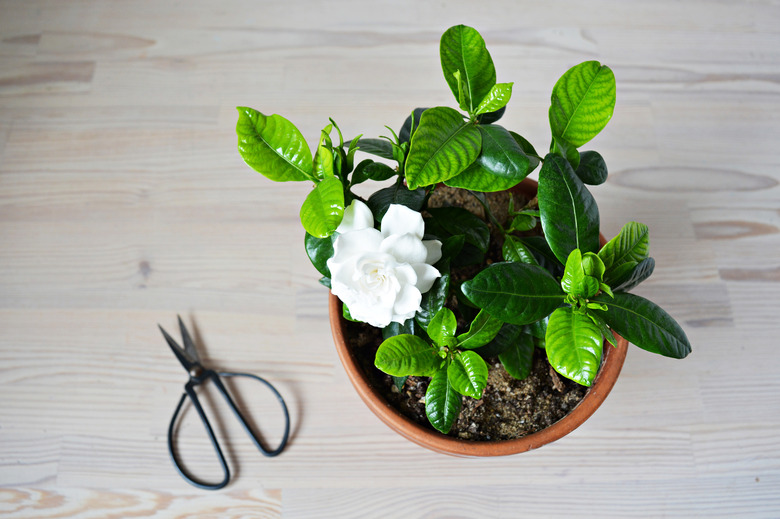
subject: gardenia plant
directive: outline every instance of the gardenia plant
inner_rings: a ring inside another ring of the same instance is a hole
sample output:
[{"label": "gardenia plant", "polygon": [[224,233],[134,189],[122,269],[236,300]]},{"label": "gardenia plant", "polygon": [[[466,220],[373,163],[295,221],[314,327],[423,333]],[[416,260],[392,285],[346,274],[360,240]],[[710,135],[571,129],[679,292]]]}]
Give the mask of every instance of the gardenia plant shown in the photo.
[{"label": "gardenia plant", "polygon": [[[248,165],[274,181],[310,181],[314,186],[300,210],[307,254],[323,277],[321,282],[343,301],[344,317],[382,328],[383,339],[374,364],[401,384],[409,376],[431,377],[426,396],[426,413],[433,427],[446,434],[460,412],[461,395],[480,399],[489,379],[485,356],[496,356],[510,375],[521,379],[529,375],[535,346],[544,350],[551,365],[562,376],[589,387],[599,371],[604,341],[616,345],[613,330],[644,350],[675,358],[683,358],[692,350],[684,331],[665,311],[650,301],[627,292],[652,275],[655,263],[648,253],[648,227],[631,221],[602,248],[599,242],[599,208],[586,185],[599,185],[607,179],[607,167],[599,152],[579,150],[605,127],[613,113],[616,89],[613,71],[593,60],[568,69],[553,87],[549,117],[552,138],[548,153],[543,158],[524,137],[496,124],[512,95],[513,83],[497,83],[493,61],[478,31],[460,24],[447,30],[439,42],[442,71],[459,107],[415,108],[398,133],[388,127],[391,137],[345,139],[333,119],[322,131],[313,154],[299,130],[287,119],[240,106],[237,127],[239,153]],[[506,221],[497,221],[484,194],[513,188],[540,164],[537,201],[517,209],[511,197]],[[428,207],[429,196],[441,184],[468,191],[483,205],[487,221],[460,207]],[[393,185],[379,189],[364,201],[352,188],[367,181],[391,181]],[[453,278],[453,268],[479,264],[478,274],[462,282]],[[485,261],[491,241],[491,226],[503,256],[496,262]],[[357,150],[394,162],[395,167],[370,159],[353,164]],[[458,317],[467,324],[458,329]]]}]

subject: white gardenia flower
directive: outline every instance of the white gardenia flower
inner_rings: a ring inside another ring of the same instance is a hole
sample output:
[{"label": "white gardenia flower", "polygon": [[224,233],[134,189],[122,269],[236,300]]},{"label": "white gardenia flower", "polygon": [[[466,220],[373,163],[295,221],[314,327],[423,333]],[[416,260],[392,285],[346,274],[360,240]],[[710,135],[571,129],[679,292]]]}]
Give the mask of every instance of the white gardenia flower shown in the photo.
[{"label": "white gardenia flower", "polygon": [[422,294],[430,290],[435,280],[442,275],[432,265],[441,258],[441,242],[437,240],[423,240],[424,224],[421,214],[405,206],[396,204],[390,205],[381,223],[381,231],[373,228],[373,216],[369,208],[361,201],[355,200],[346,209],[334,243],[334,254],[327,262],[331,275],[331,291],[346,305],[354,319],[382,328],[393,322],[401,323],[414,316],[420,308]]}]

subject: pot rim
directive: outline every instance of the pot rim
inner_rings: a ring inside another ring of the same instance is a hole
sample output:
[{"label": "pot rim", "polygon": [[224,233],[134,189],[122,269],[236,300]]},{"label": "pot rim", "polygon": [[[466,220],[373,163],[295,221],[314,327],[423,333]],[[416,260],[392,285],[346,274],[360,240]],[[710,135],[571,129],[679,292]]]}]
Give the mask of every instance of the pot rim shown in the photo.
[{"label": "pot rim", "polygon": [[[464,440],[448,436],[414,422],[395,409],[368,381],[365,374],[346,342],[346,322],[342,314],[342,305],[339,299],[330,292],[329,297],[329,318],[334,341],[338,355],[352,384],[363,401],[376,416],[391,428],[414,443],[437,452],[464,457],[481,457],[510,455],[532,450],[559,439],[573,431],[588,419],[604,401],[614,385],[620,372],[627,353],[628,341],[615,333],[617,347],[604,340],[604,356],[601,367],[593,383],[583,398],[572,411],[551,426],[518,439],[485,441]],[[536,191],[537,183],[530,179],[525,179],[515,188],[526,194]],[[600,234],[601,246],[607,241]]]}]

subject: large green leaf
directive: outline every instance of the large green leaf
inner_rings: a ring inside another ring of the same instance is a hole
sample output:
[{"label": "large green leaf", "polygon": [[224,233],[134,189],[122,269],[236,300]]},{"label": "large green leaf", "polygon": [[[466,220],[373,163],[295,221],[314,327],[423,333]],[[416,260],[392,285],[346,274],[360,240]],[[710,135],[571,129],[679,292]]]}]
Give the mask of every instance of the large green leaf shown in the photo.
[{"label": "large green leaf", "polygon": [[430,376],[434,375],[443,361],[437,354],[435,349],[420,337],[408,334],[403,334],[388,338],[378,348],[375,359],[375,366],[382,371],[393,376]]},{"label": "large green leaf", "polygon": [[357,141],[358,150],[367,153],[375,155],[386,159],[393,160],[393,147],[391,143],[384,139],[366,138],[362,138]]},{"label": "large green leaf", "polygon": [[279,115],[266,116],[252,108],[238,107],[239,115],[236,128],[238,139],[238,150],[243,159],[250,167],[274,181],[291,181],[314,180],[312,154],[305,140],[300,132],[290,121]]},{"label": "large green leaf", "polygon": [[459,86],[455,73],[459,73],[464,96],[465,108],[470,113],[474,113],[477,107],[488,94],[496,83],[496,73],[492,59],[480,34],[473,28],[463,25],[457,25],[447,30],[442,36],[440,42],[440,55],[443,74],[456,99],[459,99]]},{"label": "large green leaf", "polygon": [[488,93],[482,100],[476,110],[476,115],[487,113],[494,112],[506,106],[511,96],[513,83],[501,83],[499,84],[495,84]]},{"label": "large green leaf", "polygon": [[583,264],[583,258],[579,249],[575,249],[570,254],[567,260],[563,276],[561,280],[561,286],[565,292],[574,296],[587,298],[596,294],[599,289],[599,279],[590,275],[586,274]]},{"label": "large green leaf", "polygon": [[561,77],[553,88],[549,116],[553,136],[560,138],[578,148],[589,141],[603,129],[611,118],[614,109],[616,97],[616,88],[614,75],[610,68],[595,61],[587,61],[571,68]]},{"label": "large green leaf", "polygon": [[428,208],[428,212],[433,217],[426,220],[426,231],[443,239],[451,236],[464,235],[466,243],[473,245],[483,252],[487,251],[490,238],[490,231],[487,223],[466,209],[457,207]]},{"label": "large green leaf", "polygon": [[632,289],[652,275],[655,265],[655,261],[652,257],[648,257],[637,264],[628,275],[615,280],[613,290],[616,291],[626,292]]},{"label": "large green leaf", "polygon": [[397,183],[389,187],[381,189],[373,193],[367,201],[367,205],[378,222],[381,221],[390,205],[395,204],[403,205],[415,211],[421,211],[426,195],[424,189],[409,190],[404,184]]},{"label": "large green leaf", "polygon": [[519,263],[505,263],[493,264],[462,285],[462,291],[471,302],[501,321],[519,325],[529,324],[545,317],[561,304],[565,296],[559,284],[550,274],[540,267]]},{"label": "large green leaf", "polygon": [[461,409],[462,401],[461,395],[449,384],[447,369],[440,369],[432,378],[427,389],[425,397],[425,406],[426,414],[432,426],[442,433],[447,434],[450,430]]},{"label": "large green leaf", "polygon": [[451,278],[449,270],[449,264],[445,270],[439,269],[441,276],[437,278],[429,291],[422,295],[422,299],[419,310],[415,316],[416,320],[425,328],[427,329],[433,317],[443,308],[449,293],[450,281]]},{"label": "large green leaf", "polygon": [[500,330],[503,324],[500,320],[496,319],[491,316],[484,310],[480,311],[471,324],[468,331],[458,336],[458,348],[473,349],[483,346],[493,340]]},{"label": "large green leaf", "polygon": [[507,372],[513,377],[520,380],[525,379],[530,373],[533,362],[534,345],[533,338],[530,334],[524,333],[520,333],[516,340],[512,343],[499,355],[499,359]]},{"label": "large green leaf", "polygon": [[529,249],[520,241],[510,235],[506,235],[504,241],[502,248],[502,254],[505,261],[519,262],[533,265],[537,265],[539,264]]},{"label": "large green leaf", "polygon": [[331,274],[327,266],[327,260],[333,256],[334,252],[333,243],[335,240],[335,234],[325,238],[320,238],[313,236],[307,232],[305,233],[304,244],[307,255],[315,268],[324,276],[329,278]]},{"label": "large green leaf", "polygon": [[406,180],[411,190],[421,186],[427,186],[442,182],[459,174],[478,158],[481,147],[481,134],[476,124],[465,120],[456,110],[446,107],[437,107],[426,110],[422,115],[419,126],[413,136],[405,167]]},{"label": "large green leaf", "polygon": [[444,307],[437,312],[431,320],[427,328],[428,335],[436,344],[443,345],[447,342],[447,339],[454,337],[457,326],[457,320],[453,312],[449,309]]},{"label": "large green leaf", "polygon": [[586,314],[574,311],[569,307],[562,307],[555,310],[550,317],[545,340],[548,359],[552,367],[563,376],[585,386],[590,386],[594,380],[600,366],[603,343],[603,338],[601,330]]},{"label": "large green leaf", "polygon": [[599,248],[599,214],[597,205],[593,197],[565,159],[557,155],[548,154],[539,173],[538,195],[541,222],[544,234],[552,250],[561,263],[565,263],[572,250],[579,249],[583,252],[597,252]]},{"label": "large green leaf", "polygon": [[691,352],[691,346],[685,333],[678,323],[660,307],[652,302],[639,296],[627,293],[614,293],[614,299],[604,295],[597,296],[595,300],[607,304],[607,311],[594,310],[610,327],[630,342],[641,348],[651,352],[674,358],[683,358]]},{"label": "large green leaf", "polygon": [[476,352],[470,351],[457,352],[447,370],[448,378],[449,382],[455,390],[462,395],[469,396],[473,398],[480,399],[487,383],[488,373],[488,368],[486,363]]},{"label": "large green leaf", "polygon": [[606,269],[605,282],[611,285],[616,281],[634,269],[623,266],[627,264],[637,264],[648,257],[649,245],[649,230],[646,224],[635,222],[627,222],[617,235],[608,242],[604,246],[598,253]]},{"label": "large green leaf", "polygon": [[596,151],[588,150],[580,153],[580,161],[578,166],[575,171],[577,175],[585,184],[594,185],[600,185],[606,181],[608,174],[606,163],[600,154]]},{"label": "large green leaf", "polygon": [[315,237],[322,238],[330,236],[336,229],[343,218],[344,206],[344,200],[343,187],[340,180],[335,177],[327,177],[318,183],[309,194],[301,207],[300,214],[301,223],[306,231]]}]

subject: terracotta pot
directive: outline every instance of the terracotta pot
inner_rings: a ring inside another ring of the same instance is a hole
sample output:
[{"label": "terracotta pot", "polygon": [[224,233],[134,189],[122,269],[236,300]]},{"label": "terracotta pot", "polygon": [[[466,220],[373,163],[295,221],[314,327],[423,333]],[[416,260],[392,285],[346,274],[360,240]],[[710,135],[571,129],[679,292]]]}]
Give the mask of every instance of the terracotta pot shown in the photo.
[{"label": "terracotta pot", "polygon": [[[515,440],[491,441],[477,441],[463,440],[444,435],[431,428],[427,428],[407,418],[387,402],[377,389],[371,385],[365,373],[348,345],[345,319],[343,318],[341,301],[331,293],[329,299],[330,322],[334,340],[339,357],[351,382],[361,398],[373,413],[392,429],[413,442],[434,451],[456,456],[471,457],[501,456],[529,451],[561,438],[575,429],[588,419],[606,398],[616,381],[625,359],[628,342],[617,334],[617,349],[605,341],[602,366],[593,383],[577,406],[566,416],[548,428]],[[537,184],[534,180],[527,179],[515,188],[530,199],[536,195]],[[600,236],[602,246],[606,241],[604,237]]]}]

